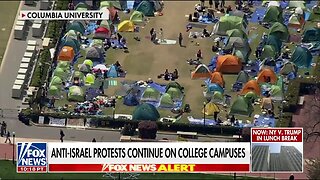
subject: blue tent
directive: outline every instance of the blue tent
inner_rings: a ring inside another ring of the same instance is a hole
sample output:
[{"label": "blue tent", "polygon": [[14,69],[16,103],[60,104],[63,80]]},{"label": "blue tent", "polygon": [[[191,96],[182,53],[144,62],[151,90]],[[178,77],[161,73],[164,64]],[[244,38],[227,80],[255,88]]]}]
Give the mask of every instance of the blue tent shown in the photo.
[{"label": "blue tent", "polygon": [[109,69],[107,73],[107,77],[110,78],[114,78],[118,77],[117,67],[114,65],[112,65]]},{"label": "blue tent", "polygon": [[216,91],[219,91],[222,95],[224,93],[224,89],[218,84],[214,83],[210,84],[207,86],[207,92],[212,92],[212,93]]},{"label": "blue tent", "polygon": [[131,93],[130,93],[126,95],[124,99],[123,103],[128,106],[134,106],[139,105],[139,101],[137,97],[138,96],[136,96]]},{"label": "blue tent", "polygon": [[213,56],[208,66],[206,67],[208,67],[210,71],[214,71],[215,67],[216,69],[217,56]]}]

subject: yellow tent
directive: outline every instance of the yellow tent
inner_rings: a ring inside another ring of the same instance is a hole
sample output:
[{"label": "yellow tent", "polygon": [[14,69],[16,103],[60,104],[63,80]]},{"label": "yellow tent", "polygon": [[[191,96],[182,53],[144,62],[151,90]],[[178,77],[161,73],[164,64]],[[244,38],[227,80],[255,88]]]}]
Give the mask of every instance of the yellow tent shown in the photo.
[{"label": "yellow tent", "polygon": [[205,113],[207,115],[213,115],[215,111],[216,112],[220,112],[220,111],[219,107],[215,104],[211,102],[210,102],[208,103],[207,103],[205,107],[202,111],[202,113]]},{"label": "yellow tent", "polygon": [[132,21],[128,20],[125,20],[119,24],[118,27],[118,31],[121,32],[134,32],[134,23]]}]

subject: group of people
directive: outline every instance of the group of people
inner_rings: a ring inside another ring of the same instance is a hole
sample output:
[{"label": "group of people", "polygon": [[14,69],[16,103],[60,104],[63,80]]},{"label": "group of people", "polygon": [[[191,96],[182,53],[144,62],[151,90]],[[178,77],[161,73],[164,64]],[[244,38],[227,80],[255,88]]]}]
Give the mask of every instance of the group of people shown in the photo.
[{"label": "group of people", "polygon": [[116,104],[116,99],[114,98],[103,98],[97,99],[99,98],[95,98],[91,101],[86,101],[82,103],[77,103],[74,109],[74,112],[77,113],[83,113],[91,115],[101,114],[102,112],[101,108],[104,107],[112,107],[114,108]]},{"label": "group of people", "polygon": [[11,135],[9,131],[7,131],[7,125],[5,121],[4,120],[1,124],[0,122],[1,126],[1,137],[4,137],[5,135],[6,139],[4,143],[7,143],[7,141],[10,145],[11,143],[11,138],[10,140]]},{"label": "group of people", "polygon": [[159,38],[157,38],[157,33],[155,29],[153,28],[151,28],[150,33],[151,41],[154,43],[159,43],[159,41],[160,39],[160,42],[164,42],[165,41],[164,39],[164,35],[163,30],[161,27],[158,34],[159,34]]},{"label": "group of people", "polygon": [[157,77],[160,78],[165,78],[163,79],[167,81],[171,80],[173,81],[177,79],[178,79],[179,75],[178,71],[176,68],[171,74],[167,68],[164,73],[165,74],[161,74]]}]

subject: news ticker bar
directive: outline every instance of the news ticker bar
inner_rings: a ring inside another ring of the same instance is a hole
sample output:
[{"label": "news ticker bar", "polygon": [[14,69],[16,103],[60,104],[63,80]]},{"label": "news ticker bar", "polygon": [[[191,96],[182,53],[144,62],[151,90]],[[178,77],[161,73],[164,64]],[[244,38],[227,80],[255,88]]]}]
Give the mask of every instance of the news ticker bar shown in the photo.
[{"label": "news ticker bar", "polygon": [[109,20],[109,14],[110,14],[108,9],[102,9],[104,10],[96,11],[69,11],[71,10],[65,11],[20,11],[20,13],[18,19],[21,20]]},{"label": "news ticker bar", "polygon": [[252,128],[251,131],[251,141],[254,142],[303,142],[303,128]]}]

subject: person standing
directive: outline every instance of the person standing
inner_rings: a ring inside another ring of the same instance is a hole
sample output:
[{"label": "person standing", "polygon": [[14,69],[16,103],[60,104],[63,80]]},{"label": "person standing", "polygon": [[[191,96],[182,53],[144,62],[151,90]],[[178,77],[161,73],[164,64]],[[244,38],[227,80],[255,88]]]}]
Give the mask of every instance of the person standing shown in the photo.
[{"label": "person standing", "polygon": [[60,141],[63,142],[63,139],[65,135],[63,131],[64,130],[60,130]]},{"label": "person standing", "polygon": [[291,174],[289,178],[289,180],[294,180],[295,178],[293,174]]},{"label": "person standing", "polygon": [[7,143],[8,140],[11,145],[11,141],[10,136],[11,136],[9,131],[7,131],[5,143]]},{"label": "person standing", "polygon": [[215,9],[218,9],[219,5],[219,0],[214,0],[215,5]]},{"label": "person standing", "polygon": [[213,0],[209,0],[209,7],[212,8],[213,4]]},{"label": "person standing", "polygon": [[182,44],[183,38],[182,33],[179,33],[179,37],[178,40],[179,38],[179,43],[180,47],[184,46]]},{"label": "person standing", "polygon": [[123,36],[119,33],[117,33],[118,43],[121,44],[121,40]]},{"label": "person standing", "polygon": [[160,42],[164,42],[164,38],[162,37],[164,37],[163,30],[164,29],[160,28],[159,37],[160,35]]},{"label": "person standing", "polygon": [[93,138],[92,142],[96,142],[96,140],[97,139]]},{"label": "person standing", "polygon": [[6,134],[7,125],[5,121],[2,122],[3,130],[4,134]]},{"label": "person standing", "polygon": [[221,0],[220,8],[224,8],[225,6],[225,0]]},{"label": "person standing", "polygon": [[151,38],[154,32],[154,28],[151,28],[150,33]]},{"label": "person standing", "polygon": [[203,9],[205,5],[205,0],[200,0],[200,5]]}]

